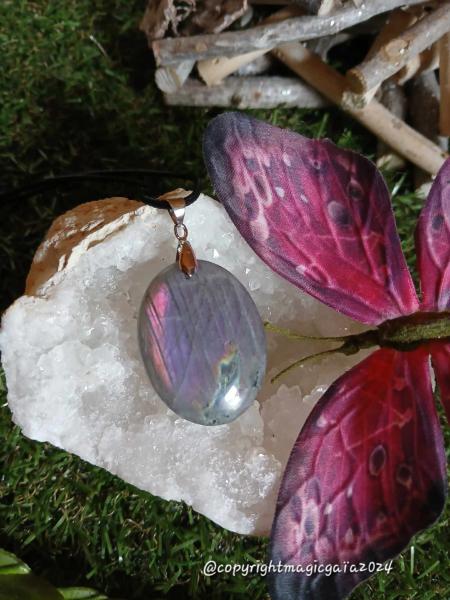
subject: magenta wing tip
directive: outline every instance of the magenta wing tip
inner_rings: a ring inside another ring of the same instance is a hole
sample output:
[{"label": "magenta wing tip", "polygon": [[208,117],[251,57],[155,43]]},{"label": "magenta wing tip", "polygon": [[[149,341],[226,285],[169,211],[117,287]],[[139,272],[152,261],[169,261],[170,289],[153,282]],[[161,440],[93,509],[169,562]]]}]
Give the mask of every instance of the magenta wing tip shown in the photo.
[{"label": "magenta wing tip", "polygon": [[443,164],[436,176],[425,204],[420,214],[415,233],[418,268],[421,283],[422,299],[421,309],[428,311],[445,311],[450,309],[450,275],[448,271],[448,265],[450,261],[450,157]]}]

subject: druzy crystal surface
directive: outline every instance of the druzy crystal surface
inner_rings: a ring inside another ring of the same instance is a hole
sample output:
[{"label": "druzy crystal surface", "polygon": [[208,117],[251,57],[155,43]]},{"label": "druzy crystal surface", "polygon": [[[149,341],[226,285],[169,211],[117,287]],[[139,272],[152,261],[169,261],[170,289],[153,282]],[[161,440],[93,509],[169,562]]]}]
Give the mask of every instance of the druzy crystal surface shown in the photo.
[{"label": "druzy crystal surface", "polygon": [[[8,388],[8,407],[2,407],[7,419],[9,411],[26,436],[57,445],[161,498],[183,501],[222,526],[240,533],[269,534],[279,485],[291,448],[312,407],[330,383],[362,357],[338,355],[307,363],[271,385],[270,377],[302,356],[325,349],[328,345],[320,342],[289,340],[272,332],[267,333],[268,368],[264,383],[253,405],[232,423],[208,428],[180,418],[161,401],[148,378],[139,350],[137,326],[140,305],[148,283],[173,261],[175,248],[172,222],[167,212],[145,206],[108,224],[102,214],[93,214],[90,222],[82,225],[89,236],[62,260],[54,261],[59,271],[32,296],[24,295],[3,315],[0,333],[0,347]],[[248,247],[218,202],[203,196],[186,211],[186,224],[198,258],[218,264],[234,275],[250,293],[263,320],[307,335],[338,336],[358,332],[362,327],[330,309],[273,273]],[[55,245],[76,237],[79,226],[69,213],[63,232],[43,244],[40,260],[52,253]]]},{"label": "druzy crystal surface", "polygon": [[225,269],[209,261],[199,261],[197,271],[188,279],[175,263],[156,276],[147,289],[140,310],[138,329],[141,352],[151,382],[162,400],[178,415],[192,422],[204,425],[221,425],[233,421],[252,404],[262,383],[266,364],[265,336],[262,322],[253,300],[241,283]]}]

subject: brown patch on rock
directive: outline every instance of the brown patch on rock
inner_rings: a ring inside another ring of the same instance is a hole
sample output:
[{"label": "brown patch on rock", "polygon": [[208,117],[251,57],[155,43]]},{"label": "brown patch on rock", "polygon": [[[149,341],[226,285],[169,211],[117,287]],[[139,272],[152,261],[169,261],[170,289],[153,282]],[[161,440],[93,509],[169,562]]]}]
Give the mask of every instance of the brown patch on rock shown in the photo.
[{"label": "brown patch on rock", "polygon": [[[55,219],[35,254],[32,263],[26,282],[25,295],[37,295],[41,287],[56,273],[64,269],[74,249],[84,241],[90,238],[88,247],[102,241],[102,229],[104,229],[103,238],[112,233],[106,226],[127,214],[135,211],[145,205],[141,202],[117,197],[84,203],[65,213]],[[122,228],[119,221],[116,230]]]}]

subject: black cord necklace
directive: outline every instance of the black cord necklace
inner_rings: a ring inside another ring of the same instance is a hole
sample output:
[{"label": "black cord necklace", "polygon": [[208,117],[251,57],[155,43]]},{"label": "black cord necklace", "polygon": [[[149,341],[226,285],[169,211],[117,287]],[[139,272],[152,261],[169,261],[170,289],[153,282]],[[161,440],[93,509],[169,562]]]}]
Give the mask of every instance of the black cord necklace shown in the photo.
[{"label": "black cord necklace", "polygon": [[83,184],[91,182],[115,183],[141,189],[143,194],[133,194],[134,198],[156,208],[170,210],[170,204],[149,192],[149,186],[145,179],[160,177],[169,177],[178,181],[191,182],[194,189],[189,195],[184,198],[186,207],[198,199],[200,193],[197,189],[197,180],[187,175],[176,174],[170,171],[141,169],[120,169],[118,170],[99,170],[48,177],[40,179],[0,194],[0,203],[13,202],[34,196],[46,191],[66,188],[74,184]]}]

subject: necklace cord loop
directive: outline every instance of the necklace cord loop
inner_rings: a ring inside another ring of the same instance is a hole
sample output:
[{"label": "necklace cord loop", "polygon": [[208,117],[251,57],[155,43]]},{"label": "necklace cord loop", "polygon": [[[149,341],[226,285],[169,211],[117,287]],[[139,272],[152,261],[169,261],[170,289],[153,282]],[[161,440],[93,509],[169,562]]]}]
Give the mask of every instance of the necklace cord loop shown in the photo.
[{"label": "necklace cord loop", "polygon": [[171,205],[166,201],[159,200],[157,196],[148,193],[149,187],[145,179],[166,177],[180,181],[191,181],[195,191],[190,192],[184,199],[185,207],[196,201],[201,193],[197,191],[198,185],[198,180],[184,174],[176,174],[172,172],[163,170],[137,169],[120,169],[118,170],[101,170],[54,176],[36,180],[24,185],[0,193],[0,202],[14,202],[35,196],[47,191],[67,188],[88,183],[111,183],[143,190],[143,194],[133,194],[135,200],[139,200],[155,208],[169,210]]}]

